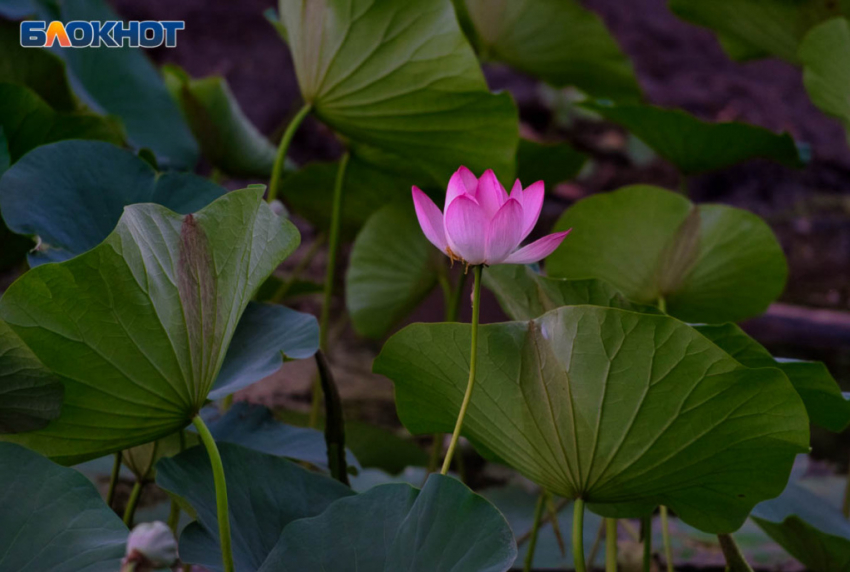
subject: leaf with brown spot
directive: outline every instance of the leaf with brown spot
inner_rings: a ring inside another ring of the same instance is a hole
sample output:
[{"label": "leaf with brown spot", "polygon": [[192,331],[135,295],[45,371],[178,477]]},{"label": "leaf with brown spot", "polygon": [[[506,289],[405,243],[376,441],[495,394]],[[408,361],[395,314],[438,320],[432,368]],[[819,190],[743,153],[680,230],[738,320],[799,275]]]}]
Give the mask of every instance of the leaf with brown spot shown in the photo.
[{"label": "leaf with brown spot", "polygon": [[66,390],[62,415],[40,431],[8,437],[62,463],[73,463],[162,438],[187,424],[203,404],[218,375],[237,324],[254,292],[300,241],[293,224],[275,215],[262,199],[262,189],[254,188],[231,192],[192,215],[184,217],[156,204],[129,205],[114,231],[99,246],[66,262],[39,266],[19,278],[0,300],[0,315],[42,363],[60,378]]}]

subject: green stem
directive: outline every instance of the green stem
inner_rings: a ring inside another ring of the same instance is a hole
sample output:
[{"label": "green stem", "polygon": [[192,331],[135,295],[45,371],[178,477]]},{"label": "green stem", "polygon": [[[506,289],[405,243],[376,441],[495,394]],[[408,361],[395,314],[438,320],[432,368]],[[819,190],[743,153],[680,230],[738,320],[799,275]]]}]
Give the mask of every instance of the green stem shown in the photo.
[{"label": "green stem", "polygon": [[659,296],[658,301],[658,308],[662,313],[666,314],[667,312],[666,300],[664,296]]},{"label": "green stem", "polygon": [[[444,273],[440,275],[439,281],[443,291],[445,322],[455,322],[458,320],[459,306],[460,299],[464,290],[466,274],[461,273],[456,287],[453,289],[448,278]],[[429,459],[428,470],[429,474],[435,472],[438,466],[440,456],[442,452],[443,438],[443,433],[435,433],[433,437],[431,454]]]},{"label": "green stem", "polygon": [[138,479],[135,483],[124,512],[123,519],[124,524],[129,528],[132,528],[133,518],[145,483],[142,479]]},{"label": "green stem", "polygon": [[215,488],[220,544],[224,568],[224,572],[234,572],[227,493],[224,470],[220,454],[213,437],[201,417],[197,414],[192,421],[207,451],[211,463]]},{"label": "green stem", "polygon": [[323,352],[319,350],[315,355],[319,377],[325,399],[325,437],[329,467],[332,477],[344,484],[349,485],[345,445],[344,420],[340,396],[330,368]]},{"label": "green stem", "polygon": [[673,572],[674,570],[672,555],[672,549],[670,541],[668,511],[666,506],[662,505],[660,508],[660,515],[662,530],[662,534],[667,572]]},{"label": "green stem", "polygon": [[532,572],[534,556],[538,535],[547,495],[546,491],[542,491],[537,501],[534,516],[529,543],[525,559],[523,571],[526,572]]},{"label": "green stem", "polygon": [[727,570],[730,572],[753,572],[740,550],[733,537],[729,534],[719,534],[718,539],[725,558],[727,563]]},{"label": "green stem", "polygon": [[451,439],[442,467],[441,474],[446,475],[449,469],[463,424],[464,419],[470,402],[475,381],[477,358],[477,343],[479,319],[481,275],[481,265],[473,267],[474,281],[472,307],[472,324],[469,379],[466,390]]},{"label": "green stem", "polygon": [[617,545],[618,541],[617,524],[617,519],[609,518],[605,518],[606,534],[606,572],[617,572]]},{"label": "green stem", "polygon": [[578,572],[586,572],[586,568],[584,554],[583,535],[584,503],[583,499],[579,498],[574,501],[574,512],[572,536],[572,543],[575,571]]},{"label": "green stem", "polygon": [[[342,157],[339,164],[335,180],[328,246],[328,258],[324,283],[323,302],[319,321],[320,333],[320,349],[328,355],[329,324],[337,258],[340,240],[341,214],[343,199],[343,186],[346,170],[350,155],[347,151]],[[310,427],[315,427],[318,421],[319,410],[322,396],[320,382],[318,378],[314,381],[310,423]]]},{"label": "green stem", "polygon": [[652,516],[651,514],[643,518],[642,522],[643,546],[643,572],[651,572],[652,554]]},{"label": "green stem", "polygon": [[276,199],[278,193],[281,176],[284,169],[284,165],[287,154],[288,148],[295,133],[300,125],[311,109],[311,104],[305,104],[293,118],[287,127],[279,145],[270,180],[267,200],[270,203]]},{"label": "green stem", "polygon": [[106,503],[111,509],[114,499],[116,486],[119,478],[120,470],[122,463],[122,451],[117,451],[114,456],[114,460],[106,499]]}]

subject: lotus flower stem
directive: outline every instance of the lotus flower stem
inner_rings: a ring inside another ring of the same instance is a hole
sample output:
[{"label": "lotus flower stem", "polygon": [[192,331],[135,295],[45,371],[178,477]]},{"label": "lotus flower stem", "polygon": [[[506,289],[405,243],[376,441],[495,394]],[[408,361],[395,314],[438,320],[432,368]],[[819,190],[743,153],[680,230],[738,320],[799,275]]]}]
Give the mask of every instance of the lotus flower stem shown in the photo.
[{"label": "lotus flower stem", "polygon": [[137,479],[134,485],[123,515],[123,521],[126,526],[131,528],[133,521],[136,508],[145,484],[143,479]]},{"label": "lotus flower stem", "polygon": [[281,176],[283,170],[288,148],[295,133],[300,125],[311,110],[311,106],[309,103],[304,105],[293,118],[287,127],[281,140],[273,167],[269,184],[267,199],[269,203],[273,202],[277,197]]},{"label": "lotus flower stem", "polygon": [[116,486],[119,476],[122,463],[122,451],[117,451],[114,456],[114,460],[106,499],[106,503],[111,509],[114,499]]},{"label": "lotus flower stem", "polygon": [[481,264],[473,267],[474,280],[472,304],[472,327],[470,357],[470,366],[468,383],[457,420],[443,464],[441,474],[446,475],[451,465],[452,459],[463,424],[464,419],[470,402],[475,381],[477,358],[477,345],[479,318],[480,302],[481,271]]},{"label": "lotus flower stem", "polygon": [[618,530],[617,519],[611,518],[605,518],[606,534],[606,572],[617,572],[617,556]]},{"label": "lotus flower stem", "polygon": [[546,502],[547,492],[542,490],[537,501],[534,516],[528,547],[524,563],[523,572],[532,572],[535,550],[540,526]]},{"label": "lotus flower stem", "polygon": [[586,572],[586,567],[584,555],[583,534],[584,508],[584,500],[578,497],[574,502],[574,512],[572,536],[572,543],[575,572]]},{"label": "lotus flower stem", "polygon": [[660,508],[660,515],[662,530],[662,534],[667,572],[674,572],[672,554],[672,549],[670,541],[668,511],[666,506],[662,505]]},{"label": "lotus flower stem", "polygon": [[224,572],[234,572],[234,564],[233,560],[229,514],[225,475],[222,460],[214,439],[200,415],[195,415],[192,421],[197,430],[202,442],[207,450],[212,469],[215,489],[220,543]]},{"label": "lotus flower stem", "polygon": [[651,514],[643,518],[641,529],[643,537],[643,572],[650,572],[652,561],[652,516]]}]

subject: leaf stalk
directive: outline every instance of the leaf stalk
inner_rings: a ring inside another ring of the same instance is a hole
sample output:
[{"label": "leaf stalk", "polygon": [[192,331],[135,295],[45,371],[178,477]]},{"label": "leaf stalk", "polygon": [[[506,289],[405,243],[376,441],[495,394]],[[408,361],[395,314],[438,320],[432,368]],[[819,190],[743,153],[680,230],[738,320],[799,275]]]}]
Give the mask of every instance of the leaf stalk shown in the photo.
[{"label": "leaf stalk", "polygon": [[224,572],[234,572],[234,566],[226,484],[223,465],[220,454],[214,439],[200,415],[196,415],[192,420],[205,447],[211,462],[214,482],[217,510],[217,517],[219,528],[219,536],[223,562]]}]

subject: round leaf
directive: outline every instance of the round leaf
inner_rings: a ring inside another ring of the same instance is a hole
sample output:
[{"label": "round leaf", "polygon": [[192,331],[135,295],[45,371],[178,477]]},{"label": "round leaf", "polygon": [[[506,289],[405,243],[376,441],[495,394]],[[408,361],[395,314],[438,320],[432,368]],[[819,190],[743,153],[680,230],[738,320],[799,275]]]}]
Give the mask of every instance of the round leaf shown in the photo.
[{"label": "round leaf", "polygon": [[[803,404],[786,377],[778,369],[747,369],[690,327],[672,318],[590,306],[573,306],[557,309],[533,321],[487,325],[479,328],[477,383],[462,431],[474,444],[488,450],[551,492],[566,498],[582,497],[604,516],[637,517],[662,504],[670,507],[686,522],[711,533],[737,530],[755,504],[782,492],[796,454],[808,450],[808,421]],[[414,324],[390,338],[373,367],[394,381],[399,417],[408,429],[416,433],[451,432],[467,383],[471,327],[464,324]]]},{"label": "round leaf", "polygon": [[38,266],[13,283],[0,301],[0,318],[4,319],[43,363],[61,378],[66,390],[62,416],[40,431],[15,436],[16,440],[62,462],[73,463],[155,440],[182,428],[203,405],[219,371],[240,316],[259,285],[300,242],[294,225],[276,216],[262,199],[262,189],[254,188],[229,193],[193,215],[182,216],[158,205],[129,205],[114,231],[100,246],[66,262]]},{"label": "round leaf", "polygon": [[103,501],[95,488],[87,478],[75,470],[58,466],[34,452],[14,444],[0,442],[0,505],[4,506],[0,514],[0,570],[20,572],[114,572],[119,569],[128,532],[121,520]]},{"label": "round leaf", "polygon": [[64,141],[35,149],[12,166],[0,180],[0,208],[9,227],[19,234],[37,235],[40,239],[39,249],[28,257],[32,266],[48,262],[62,261],[89,250],[102,242],[112,232],[126,206],[137,203],[156,203],[182,214],[199,210],[223,194],[225,189],[195,175],[180,173],[159,173],[145,161],[132,153],[104,142]]},{"label": "round leaf", "polygon": [[835,18],[812,29],[805,37],[800,47],[799,55],[804,67],[803,78],[806,89],[813,103],[826,113],[841,120],[846,129],[850,129],[850,102],[846,95],[850,86],[850,74],[845,65],[847,54],[850,54],[850,25],[846,18]]},{"label": "round leaf", "polygon": [[557,87],[574,86],[591,95],[621,100],[637,100],[641,98],[641,92],[631,64],[605,26],[600,17],[574,0],[464,0],[467,11],[477,33],[479,48],[486,58],[500,61]]},{"label": "round leaf", "polygon": [[492,167],[501,177],[512,177],[518,138],[517,110],[508,94],[490,94],[475,55],[461,32],[450,0],[411,0],[404,2],[388,0],[299,0],[280,2],[280,19],[286,30],[302,95],[322,121],[348,139],[389,152],[427,172],[434,181],[444,184],[461,163],[478,173]]},{"label": "round leaf", "polygon": [[382,338],[424,300],[436,285],[442,256],[426,239],[417,221],[411,201],[387,205],[372,216],[358,235],[352,249],[346,281],[346,305],[357,333],[372,338]]},{"label": "round leaf", "polygon": [[572,235],[547,259],[546,267],[550,276],[576,280],[594,278],[605,280],[635,303],[656,305],[660,297],[665,297],[668,313],[686,321],[712,323],[740,320],[761,314],[783,291],[787,274],[787,265],[781,248],[768,225],[756,215],[743,210],[721,205],[695,205],[680,195],[656,187],[634,186],[584,199],[566,211],[556,225],[556,230],[573,229]]},{"label": "round leaf", "polygon": [[440,475],[431,475],[421,491],[404,484],[390,484],[375,487],[364,493],[335,501],[319,517],[295,521],[285,528],[278,542],[260,572],[298,572],[306,570],[332,570],[342,572],[383,572],[389,570],[415,572],[448,572],[458,570],[474,570],[478,572],[506,572],[516,557],[516,545],[507,522],[494,506],[455,479]]},{"label": "round leaf", "polygon": [[770,159],[790,167],[802,167],[800,156],[793,138],[787,132],[779,135],[760,127],[738,122],[711,123],[703,121],[679,109],[668,109],[647,105],[614,105],[594,103],[588,103],[583,106],[624,127],[660,155],[672,163],[685,175],[690,175],[725,168],[747,160],[758,158]]},{"label": "round leaf", "polygon": [[[257,572],[273,549],[286,525],[295,520],[319,515],[331,502],[353,493],[349,488],[325,476],[309,472],[282,458],[257,452],[229,443],[218,443],[227,482],[235,567],[241,572]],[[192,506],[197,514],[197,521],[189,525],[181,534],[179,551],[183,561],[201,565],[214,572],[223,570],[219,545],[214,482],[208,455],[202,447],[194,447],[175,457],[161,460],[157,465],[157,485],[182,498]]]}]

